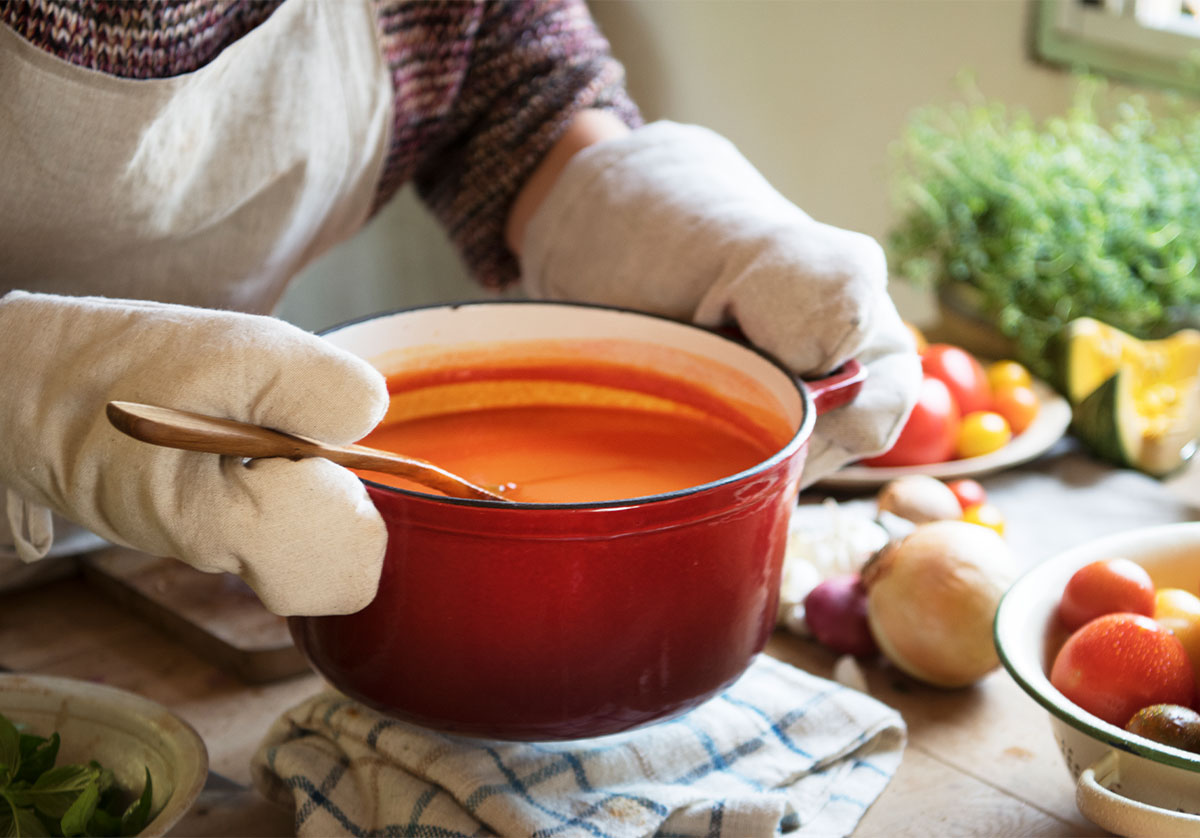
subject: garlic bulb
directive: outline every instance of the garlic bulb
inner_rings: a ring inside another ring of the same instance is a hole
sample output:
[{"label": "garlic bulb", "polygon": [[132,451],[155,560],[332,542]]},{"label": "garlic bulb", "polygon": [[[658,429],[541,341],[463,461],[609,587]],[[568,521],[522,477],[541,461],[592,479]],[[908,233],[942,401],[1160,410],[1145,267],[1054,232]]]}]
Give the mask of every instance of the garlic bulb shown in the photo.
[{"label": "garlic bulb", "polygon": [[918,525],[908,536],[885,547],[866,565],[861,576],[867,589],[867,612],[870,629],[883,654],[900,669],[923,682],[944,687],[961,687],[973,683],[1000,665],[992,637],[992,623],[1000,598],[1014,580],[1014,562],[1006,542],[992,529],[960,521],[937,521]]},{"label": "garlic bulb", "polygon": [[887,532],[870,517],[869,511],[839,504],[834,499],[825,499],[821,504],[798,504],[791,517],[781,579],[778,625],[800,636],[811,636],[805,620],[803,602],[808,593],[824,579],[837,575],[858,572],[872,555],[888,542]]}]

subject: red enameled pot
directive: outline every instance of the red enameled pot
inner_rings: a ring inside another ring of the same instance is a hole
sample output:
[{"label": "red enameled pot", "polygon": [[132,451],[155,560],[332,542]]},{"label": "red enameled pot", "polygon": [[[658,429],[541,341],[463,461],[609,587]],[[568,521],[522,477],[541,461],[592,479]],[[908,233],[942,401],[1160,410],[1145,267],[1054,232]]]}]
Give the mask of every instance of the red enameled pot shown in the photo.
[{"label": "red enameled pot", "polygon": [[290,618],[292,635],[313,666],[340,691],[391,716],[435,729],[476,737],[513,740],[564,740],[612,734],[681,714],[734,683],[763,648],[775,624],[780,576],[789,521],[816,415],[846,403],[856,395],[866,371],[853,362],[829,378],[802,384],[771,358],[729,337],[684,323],[622,309],[548,302],[486,302],[405,310],[364,319],[326,332],[328,340],[367,359],[387,374],[431,359],[536,351],[654,366],[655,371],[702,383],[741,411],[785,423],[792,438],[775,454],[739,474],[678,492],[618,501],[559,504],[517,504],[448,498],[366,482],[368,492],[388,525],[389,541],[380,586],[373,603],[355,615]]}]

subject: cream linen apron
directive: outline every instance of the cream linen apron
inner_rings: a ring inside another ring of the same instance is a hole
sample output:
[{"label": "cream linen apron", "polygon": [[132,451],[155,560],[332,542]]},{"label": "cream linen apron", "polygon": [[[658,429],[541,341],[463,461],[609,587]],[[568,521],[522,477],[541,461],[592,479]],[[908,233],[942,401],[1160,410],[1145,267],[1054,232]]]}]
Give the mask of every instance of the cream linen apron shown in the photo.
[{"label": "cream linen apron", "polygon": [[[392,84],[378,45],[374,15],[366,0],[287,0],[265,21],[193,73],[159,80],[126,80],[71,65],[33,46],[0,24],[0,295],[14,288],[60,294],[138,298],[259,313],[271,312],[291,278],[318,254],[357,231],[368,216],[384,160],[392,114]],[[50,554],[64,554],[95,546],[95,537],[57,524],[61,533]],[[0,559],[0,588],[12,585],[15,576],[36,574],[37,564],[23,571],[15,559]],[[0,515],[0,555],[15,556],[4,515]]]}]

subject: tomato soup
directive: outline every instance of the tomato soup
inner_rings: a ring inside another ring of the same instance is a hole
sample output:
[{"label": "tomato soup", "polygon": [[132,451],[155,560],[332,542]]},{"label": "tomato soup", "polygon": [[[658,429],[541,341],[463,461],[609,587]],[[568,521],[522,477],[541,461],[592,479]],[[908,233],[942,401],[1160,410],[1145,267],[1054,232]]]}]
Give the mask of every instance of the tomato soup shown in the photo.
[{"label": "tomato soup", "polygon": [[[591,502],[643,497],[697,486],[737,474],[765,460],[788,442],[787,432],[765,428],[696,384],[637,368],[595,364],[555,368],[501,367],[389,378],[392,406],[386,419],[361,443],[425,459],[518,502],[535,503]],[[430,491],[397,477],[364,471],[361,475],[373,481],[424,492]]]}]

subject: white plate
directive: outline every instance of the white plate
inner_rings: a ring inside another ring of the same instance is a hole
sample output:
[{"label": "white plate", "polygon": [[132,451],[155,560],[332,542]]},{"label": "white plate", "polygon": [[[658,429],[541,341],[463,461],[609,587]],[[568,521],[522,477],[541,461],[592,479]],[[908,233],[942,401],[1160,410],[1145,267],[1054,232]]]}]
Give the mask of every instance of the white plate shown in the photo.
[{"label": "white plate", "polygon": [[917,466],[897,467],[873,467],[862,465],[849,465],[817,482],[819,487],[829,488],[875,487],[901,476],[913,474],[924,474],[945,480],[980,476],[999,471],[1033,460],[1048,450],[1065,434],[1071,419],[1071,409],[1068,402],[1042,381],[1034,379],[1033,386],[1041,404],[1037,417],[1032,424],[1003,448],[982,456]]}]

